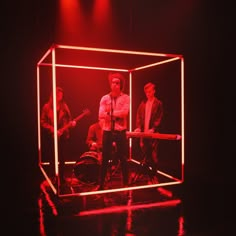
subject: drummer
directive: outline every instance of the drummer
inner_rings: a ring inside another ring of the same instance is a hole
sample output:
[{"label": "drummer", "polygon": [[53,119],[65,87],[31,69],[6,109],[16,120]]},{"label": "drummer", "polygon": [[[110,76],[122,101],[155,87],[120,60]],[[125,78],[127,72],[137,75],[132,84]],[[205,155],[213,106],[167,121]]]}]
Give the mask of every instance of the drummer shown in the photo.
[{"label": "drummer", "polygon": [[104,119],[101,119],[96,122],[90,125],[88,131],[86,142],[90,151],[94,151],[100,153],[101,153],[102,149],[102,138],[103,130],[102,128],[104,123]]}]

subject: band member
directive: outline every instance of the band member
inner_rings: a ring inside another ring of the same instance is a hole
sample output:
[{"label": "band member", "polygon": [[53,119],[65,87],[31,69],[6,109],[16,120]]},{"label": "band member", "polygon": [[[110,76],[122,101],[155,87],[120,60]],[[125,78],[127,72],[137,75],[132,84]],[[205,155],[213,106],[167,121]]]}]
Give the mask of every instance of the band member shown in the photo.
[{"label": "band member", "polygon": [[[56,96],[57,124],[58,132],[57,130],[58,140],[58,149],[59,171],[59,175],[61,184],[65,183],[64,169],[65,165],[65,157],[67,153],[67,149],[68,141],[70,136],[70,132],[69,128],[63,129],[63,127],[68,127],[72,126],[72,127],[76,125],[76,121],[72,120],[71,113],[69,108],[67,104],[64,100],[64,93],[62,88],[58,87],[56,89]],[[54,143],[54,126],[53,98],[52,93],[49,98],[48,102],[43,105],[41,115],[41,125],[45,133],[50,137],[46,140],[49,142],[47,146],[48,147],[48,151],[50,162],[50,174],[54,180],[55,176],[54,176],[55,172],[55,166]]]},{"label": "band member", "polygon": [[[142,132],[151,133],[158,132],[160,127],[161,122],[163,117],[163,105],[161,101],[155,96],[156,89],[154,83],[148,82],[150,83],[145,84],[144,89],[146,99],[141,102],[138,107],[136,117],[136,127],[135,132]],[[158,149],[159,139],[150,139],[140,138],[140,145],[142,152],[143,150],[145,160],[147,164],[151,166],[152,170],[151,176],[155,176],[156,175],[158,159]]]},{"label": "band member", "polygon": [[99,189],[104,189],[104,184],[107,172],[109,160],[111,159],[113,150],[113,142],[117,143],[116,144],[116,154],[117,158],[119,158],[121,166],[123,181],[123,185],[126,186],[128,185],[128,168],[127,164],[128,152],[128,140],[126,136],[127,127],[128,121],[128,117],[130,105],[130,97],[123,92],[124,88],[125,79],[122,74],[118,73],[111,73],[108,77],[109,82],[110,86],[110,92],[102,97],[100,101],[99,108],[99,119],[104,119],[103,132],[102,147],[102,161],[100,181],[100,185]]},{"label": "band member", "polygon": [[102,139],[103,129],[104,119],[99,119],[98,121],[89,126],[86,142],[90,151],[102,152]]}]

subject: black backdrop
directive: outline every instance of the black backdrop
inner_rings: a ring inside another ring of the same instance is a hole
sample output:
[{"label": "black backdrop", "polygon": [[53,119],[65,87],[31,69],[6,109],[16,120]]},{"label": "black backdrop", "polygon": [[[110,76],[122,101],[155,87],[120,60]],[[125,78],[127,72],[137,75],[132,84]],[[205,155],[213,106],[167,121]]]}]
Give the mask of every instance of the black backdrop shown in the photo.
[{"label": "black backdrop", "polygon": [[[8,4],[2,9],[1,22],[2,27],[1,42],[2,62],[1,79],[2,123],[1,128],[2,132],[2,169],[4,189],[7,199],[13,194],[19,194],[18,200],[27,204],[33,203],[25,199],[33,199],[39,192],[38,185],[41,179],[41,175],[37,166],[37,115],[36,100],[36,64],[38,60],[53,42],[83,46],[90,46],[183,54],[185,59],[186,137],[186,180],[184,186],[195,185],[202,192],[206,186],[213,185],[216,191],[220,190],[226,193],[231,193],[233,183],[233,173],[235,152],[232,147],[233,140],[229,134],[234,134],[234,125],[232,125],[234,93],[229,89],[236,73],[230,73],[233,67],[230,63],[234,46],[232,41],[233,25],[233,17],[230,6],[224,6],[215,2],[211,4],[204,1],[190,1],[176,2],[174,7],[169,0],[166,4],[155,1],[141,1],[135,4],[131,1],[119,1],[113,7],[114,20],[112,28],[102,29],[101,34],[96,32],[96,39],[91,27],[87,30],[88,34],[71,37],[67,41],[61,42],[57,35],[57,1],[16,1]],[[115,39],[111,37],[115,31],[120,36]],[[13,206],[19,204],[12,202]],[[232,195],[227,194],[227,198]]]}]

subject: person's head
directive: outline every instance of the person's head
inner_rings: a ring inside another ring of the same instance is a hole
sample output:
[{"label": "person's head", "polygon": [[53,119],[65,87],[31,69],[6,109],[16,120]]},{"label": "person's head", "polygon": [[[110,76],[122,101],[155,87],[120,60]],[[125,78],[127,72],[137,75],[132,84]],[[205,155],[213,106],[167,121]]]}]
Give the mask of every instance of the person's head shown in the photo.
[{"label": "person's head", "polygon": [[108,77],[109,83],[112,91],[113,90],[117,90],[122,91],[124,90],[125,80],[124,76],[121,74],[117,72],[115,73],[110,73]]},{"label": "person's head", "polygon": [[62,101],[64,97],[64,92],[62,88],[61,87],[57,87],[56,89],[56,93],[57,101]]},{"label": "person's head", "polygon": [[[57,102],[59,102],[63,101],[64,97],[64,92],[62,88],[60,87],[56,87],[56,96]],[[53,94],[54,93],[51,93],[50,100],[52,104]]]},{"label": "person's head", "polygon": [[146,84],[145,83],[144,90],[145,94],[147,98],[148,99],[152,99],[155,95],[155,84],[154,84],[150,82]]}]

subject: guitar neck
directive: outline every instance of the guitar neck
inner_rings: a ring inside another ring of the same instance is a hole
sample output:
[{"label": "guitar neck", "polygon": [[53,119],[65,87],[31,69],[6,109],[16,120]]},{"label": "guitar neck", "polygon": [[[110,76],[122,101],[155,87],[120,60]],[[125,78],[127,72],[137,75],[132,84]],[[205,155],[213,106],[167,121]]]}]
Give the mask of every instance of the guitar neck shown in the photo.
[{"label": "guitar neck", "polygon": [[[91,112],[87,111],[84,112],[72,120],[76,122],[83,118],[84,116],[89,114]],[[65,126],[58,130],[61,132],[62,133],[67,129],[71,128],[72,126],[71,122],[69,122],[69,123],[65,125]]]},{"label": "guitar neck", "polygon": [[85,113],[82,114],[78,116],[74,119],[73,120],[77,122],[79,120],[84,116],[87,114]]}]

